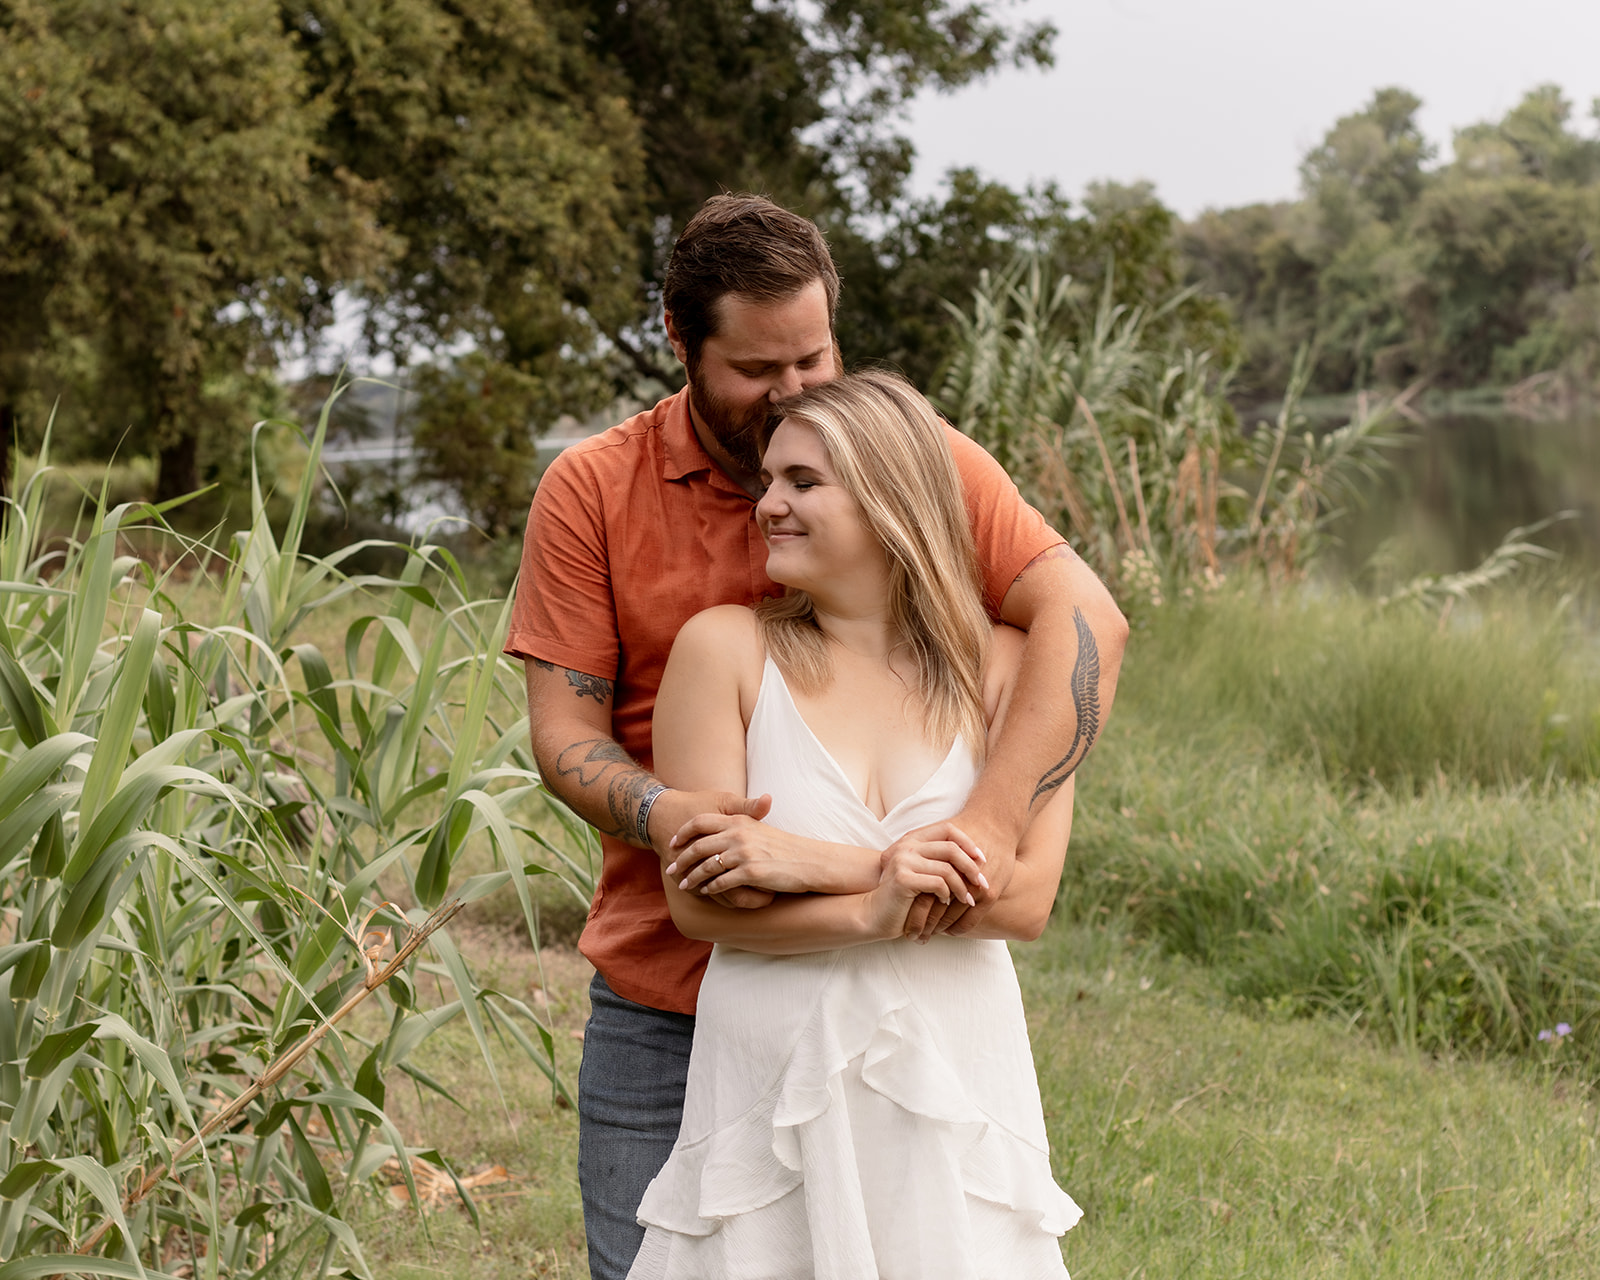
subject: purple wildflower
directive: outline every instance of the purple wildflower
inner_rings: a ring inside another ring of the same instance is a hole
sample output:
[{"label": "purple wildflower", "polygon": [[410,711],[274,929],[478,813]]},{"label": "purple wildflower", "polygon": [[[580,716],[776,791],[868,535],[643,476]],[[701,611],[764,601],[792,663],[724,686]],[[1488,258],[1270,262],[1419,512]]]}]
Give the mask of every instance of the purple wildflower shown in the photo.
[{"label": "purple wildflower", "polygon": [[1552,1039],[1552,1032],[1548,1029],[1541,1029],[1537,1035],[1537,1039],[1541,1042],[1546,1042]]},{"label": "purple wildflower", "polygon": [[1563,1022],[1557,1024],[1555,1028],[1555,1034],[1559,1037],[1564,1037],[1570,1034],[1572,1029],[1569,1024]]}]

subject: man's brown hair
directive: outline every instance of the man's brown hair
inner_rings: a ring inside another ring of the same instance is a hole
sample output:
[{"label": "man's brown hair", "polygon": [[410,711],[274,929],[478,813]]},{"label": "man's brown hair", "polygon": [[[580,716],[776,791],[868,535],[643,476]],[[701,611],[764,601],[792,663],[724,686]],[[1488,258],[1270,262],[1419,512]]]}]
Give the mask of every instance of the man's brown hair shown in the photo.
[{"label": "man's brown hair", "polygon": [[786,210],[765,197],[748,194],[723,194],[709,198],[684,229],[671,252],[663,286],[663,302],[686,348],[691,374],[705,340],[718,332],[720,299],[729,294],[763,303],[786,301],[819,279],[825,290],[831,331],[835,318],[839,288],[839,277],[821,230],[812,221]]}]

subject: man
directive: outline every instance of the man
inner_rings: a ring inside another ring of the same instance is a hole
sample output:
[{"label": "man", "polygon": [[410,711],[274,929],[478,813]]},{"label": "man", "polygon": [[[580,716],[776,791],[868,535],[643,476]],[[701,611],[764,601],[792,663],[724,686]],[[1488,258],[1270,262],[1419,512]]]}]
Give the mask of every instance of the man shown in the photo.
[{"label": "man", "polygon": [[[530,514],[516,608],[505,651],[525,660],[533,745],[546,785],[602,832],[604,868],[580,947],[596,967],[580,1082],[580,1172],[592,1273],[600,1280],[623,1280],[643,1235],[634,1215],[645,1188],[669,1155],[679,1127],[698,983],[710,948],[683,938],[672,926],[659,879],[674,836],[700,813],[763,817],[764,806],[743,796],[668,791],[651,776],[650,721],[661,673],[677,631],[690,616],[715,604],[756,602],[781,591],[765,576],[766,551],[754,520],[761,429],[770,404],[840,372],[833,326],[840,281],[816,226],[757,196],[718,196],[692,219],[674,248],[663,289],[668,339],[688,374],[687,388],[644,413],[565,452],[547,469]],[[1113,695],[1127,625],[1098,579],[1021,499],[1003,471],[978,446],[951,431],[992,613],[1029,633],[1006,727],[956,825],[984,851],[990,888],[975,906],[929,916],[922,928],[962,932],[1005,891],[1017,842],[1033,808],[1069,777],[1092,743]],[[853,891],[877,884],[878,859],[821,873],[794,865],[744,864],[729,905],[754,904],[777,891]]]}]

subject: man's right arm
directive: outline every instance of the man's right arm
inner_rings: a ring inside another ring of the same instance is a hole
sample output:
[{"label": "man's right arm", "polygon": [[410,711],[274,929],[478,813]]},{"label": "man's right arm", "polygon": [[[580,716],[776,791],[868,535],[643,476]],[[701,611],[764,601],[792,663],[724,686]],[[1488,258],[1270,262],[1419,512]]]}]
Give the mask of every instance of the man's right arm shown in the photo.
[{"label": "man's right arm", "polygon": [[[639,839],[639,812],[653,789],[660,785],[655,777],[631,758],[613,736],[612,715],[614,681],[535,658],[524,659],[532,747],[545,786],[597,830],[669,859],[674,855],[667,843],[689,820],[703,813],[743,814],[758,820],[766,815],[768,804],[726,792],[667,790],[659,792],[648,813],[648,841]],[[722,898],[731,905],[762,905],[772,896],[757,890],[735,890]]]}]

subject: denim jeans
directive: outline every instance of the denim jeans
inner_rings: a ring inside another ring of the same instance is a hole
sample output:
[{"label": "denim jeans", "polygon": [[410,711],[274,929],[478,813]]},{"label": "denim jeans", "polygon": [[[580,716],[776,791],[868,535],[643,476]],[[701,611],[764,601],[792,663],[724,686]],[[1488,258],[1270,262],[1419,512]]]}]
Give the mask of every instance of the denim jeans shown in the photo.
[{"label": "denim jeans", "polygon": [[667,1160],[680,1128],[694,1025],[694,1016],[653,1009],[616,995],[597,972],[590,985],[591,1013],[586,1027],[579,1078],[579,1173],[592,1280],[624,1280],[645,1235],[635,1216],[646,1188]]}]

